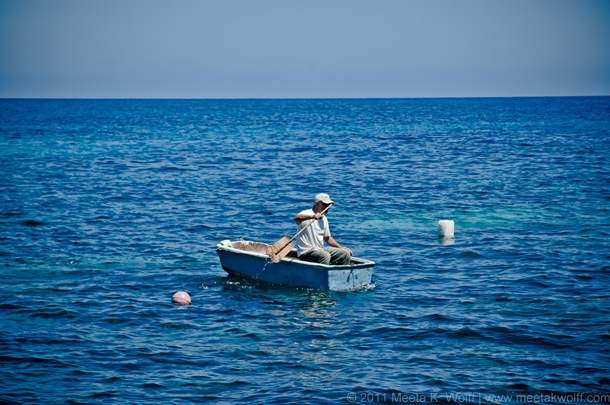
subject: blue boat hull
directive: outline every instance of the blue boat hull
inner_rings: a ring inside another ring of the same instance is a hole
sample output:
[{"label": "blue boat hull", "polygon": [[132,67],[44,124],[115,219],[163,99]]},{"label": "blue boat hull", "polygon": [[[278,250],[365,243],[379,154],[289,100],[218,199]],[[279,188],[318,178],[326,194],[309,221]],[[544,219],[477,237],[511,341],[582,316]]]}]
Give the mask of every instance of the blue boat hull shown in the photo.
[{"label": "blue boat hull", "polygon": [[216,247],[222,267],[227,273],[273,284],[338,291],[363,289],[373,287],[372,276],[375,263],[364,259],[352,258],[351,265],[334,266],[302,261],[296,257],[296,252],[292,252],[278,263],[273,263],[267,255],[266,250],[269,245],[256,242],[242,241],[233,243],[226,241]]}]

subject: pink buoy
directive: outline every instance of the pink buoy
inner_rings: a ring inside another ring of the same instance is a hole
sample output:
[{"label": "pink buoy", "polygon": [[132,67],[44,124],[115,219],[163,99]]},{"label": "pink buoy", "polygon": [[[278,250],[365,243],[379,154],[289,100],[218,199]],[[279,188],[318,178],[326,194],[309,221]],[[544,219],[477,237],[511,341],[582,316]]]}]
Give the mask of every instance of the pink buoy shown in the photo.
[{"label": "pink buoy", "polygon": [[174,294],[172,298],[173,303],[175,303],[185,305],[190,305],[191,303],[191,298],[189,294],[183,291],[179,291]]}]

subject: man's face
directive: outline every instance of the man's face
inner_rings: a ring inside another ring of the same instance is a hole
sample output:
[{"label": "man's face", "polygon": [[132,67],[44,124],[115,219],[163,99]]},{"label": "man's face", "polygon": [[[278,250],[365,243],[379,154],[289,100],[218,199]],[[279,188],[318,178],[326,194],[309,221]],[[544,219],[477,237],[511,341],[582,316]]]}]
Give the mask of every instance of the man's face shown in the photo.
[{"label": "man's face", "polygon": [[318,213],[319,212],[323,212],[329,205],[330,204],[326,204],[320,201],[319,201],[315,203],[314,208],[314,212]]}]

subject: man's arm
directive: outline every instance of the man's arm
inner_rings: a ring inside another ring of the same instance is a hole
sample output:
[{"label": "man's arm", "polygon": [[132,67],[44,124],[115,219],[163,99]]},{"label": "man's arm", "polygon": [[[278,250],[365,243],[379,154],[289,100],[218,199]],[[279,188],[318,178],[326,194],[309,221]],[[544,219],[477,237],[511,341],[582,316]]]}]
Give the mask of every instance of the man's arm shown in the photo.
[{"label": "man's arm", "polygon": [[345,249],[349,251],[351,256],[352,254],[352,250],[344,246],[342,246],[331,236],[328,237],[325,237],[324,239],[328,245],[332,247]]},{"label": "man's arm", "polygon": [[294,219],[297,225],[306,220],[313,220],[313,219],[317,220],[322,219],[323,215],[319,213],[315,213],[314,215],[306,214],[299,214],[295,215]]},{"label": "man's arm", "polygon": [[327,236],[329,237],[325,237],[324,239],[329,246],[337,248],[342,248],[342,246],[331,236]]}]

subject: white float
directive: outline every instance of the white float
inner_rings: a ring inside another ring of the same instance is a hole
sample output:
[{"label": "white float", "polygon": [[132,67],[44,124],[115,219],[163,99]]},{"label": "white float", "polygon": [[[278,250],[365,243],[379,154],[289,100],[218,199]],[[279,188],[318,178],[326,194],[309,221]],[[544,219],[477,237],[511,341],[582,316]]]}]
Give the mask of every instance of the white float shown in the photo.
[{"label": "white float", "polygon": [[453,220],[439,220],[438,223],[439,234],[439,238],[442,244],[452,244],[455,238],[454,232],[455,226]]}]

